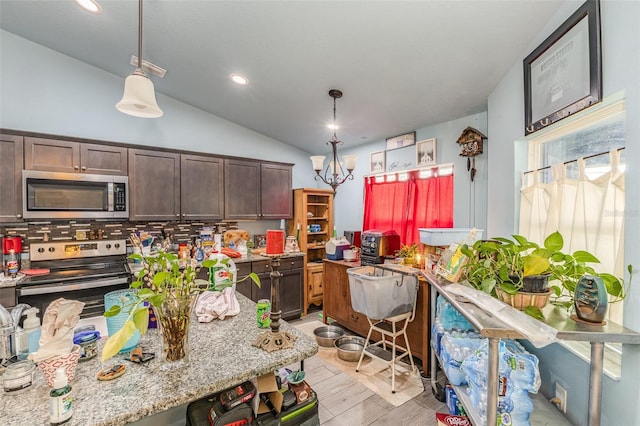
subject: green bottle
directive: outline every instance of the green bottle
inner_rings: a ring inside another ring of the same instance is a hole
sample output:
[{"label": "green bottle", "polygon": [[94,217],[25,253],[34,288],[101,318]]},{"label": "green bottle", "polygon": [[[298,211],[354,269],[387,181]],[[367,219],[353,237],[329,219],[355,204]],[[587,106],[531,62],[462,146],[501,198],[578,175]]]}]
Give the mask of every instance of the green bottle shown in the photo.
[{"label": "green bottle", "polygon": [[61,367],[56,370],[53,388],[50,392],[50,404],[49,408],[50,424],[55,425],[62,424],[70,419],[73,413],[73,400],[71,392],[71,385],[68,384],[65,369]]}]

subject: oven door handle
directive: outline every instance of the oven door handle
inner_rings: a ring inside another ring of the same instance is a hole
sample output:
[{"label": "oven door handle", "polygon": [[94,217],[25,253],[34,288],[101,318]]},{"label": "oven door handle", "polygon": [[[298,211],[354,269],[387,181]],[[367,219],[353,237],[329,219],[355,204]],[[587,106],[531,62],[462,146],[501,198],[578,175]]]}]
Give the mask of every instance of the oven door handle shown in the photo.
[{"label": "oven door handle", "polygon": [[66,284],[49,286],[45,285],[41,286],[26,286],[19,289],[20,296],[26,296],[46,294],[67,292],[71,291],[96,288],[105,287],[121,284],[125,284],[129,282],[129,280],[126,276],[121,278],[107,279],[103,280],[87,282],[75,284]]}]

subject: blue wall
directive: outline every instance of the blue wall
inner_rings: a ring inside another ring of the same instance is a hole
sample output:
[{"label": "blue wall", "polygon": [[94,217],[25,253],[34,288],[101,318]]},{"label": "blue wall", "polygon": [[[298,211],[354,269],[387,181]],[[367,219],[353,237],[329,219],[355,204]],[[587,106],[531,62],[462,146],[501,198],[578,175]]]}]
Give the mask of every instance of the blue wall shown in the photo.
[{"label": "blue wall", "polygon": [[[123,93],[124,77],[111,74],[0,29],[0,127],[10,129],[196,151],[293,163],[293,187],[327,187],[315,181],[308,153],[242,127],[157,92],[158,103],[166,114],[160,119],[146,120],[128,116],[117,111],[114,106]],[[466,160],[458,155],[459,147],[455,142],[464,128],[471,126],[487,134],[487,113],[481,113],[437,125],[416,130],[418,140],[435,137],[437,141],[437,162],[442,163],[455,162],[455,226],[464,227],[471,226],[484,227],[486,223],[486,191],[487,179],[486,152],[476,160],[478,175],[472,185],[466,170]],[[354,181],[349,181],[340,187],[336,196],[336,225],[339,231],[361,229],[363,177],[369,170],[369,153],[383,149],[386,141],[377,141],[349,150],[347,141],[340,149],[339,154],[356,153],[359,157]],[[388,164],[394,161],[415,167],[415,145],[388,152]],[[252,233],[279,226],[275,223],[246,223],[241,225]],[[474,198],[477,202],[469,209],[469,200]]]},{"label": "blue wall", "polygon": [[[637,271],[640,267],[640,193],[634,188],[640,180],[640,70],[640,2],[603,0],[601,4],[601,16],[603,75],[603,91],[605,97],[624,89],[626,96],[626,162],[625,264],[632,264]],[[488,160],[488,206],[501,206],[491,210],[488,216],[488,236],[508,236],[517,230],[516,205],[518,199],[519,179],[515,172],[515,164],[523,161],[521,146],[516,147],[513,142],[524,138],[524,119],[523,70],[522,61],[517,61],[488,99],[488,126],[492,150]],[[541,362],[542,390],[547,396],[551,395],[554,380],[560,380],[568,389],[568,416],[574,424],[587,424],[589,365],[558,345],[552,345],[537,352]],[[622,379],[618,382],[605,378],[603,382],[602,425],[640,424],[640,401],[638,381],[640,370],[640,347],[625,345],[623,349]],[[579,7],[583,2],[566,2],[521,55],[523,59]],[[640,308],[640,291],[635,287],[625,301],[625,326],[640,331],[640,317],[636,313]]]},{"label": "blue wall", "polygon": [[115,109],[115,103],[121,99],[125,76],[116,76],[0,29],[0,127],[4,128],[135,144],[188,150],[293,163],[293,181],[296,186],[315,186],[307,153],[161,94],[157,92],[157,101],[166,114],[160,119],[149,120],[132,117],[121,113]]},{"label": "blue wall", "polygon": [[[466,127],[472,126],[487,136],[487,113],[483,112],[432,126],[417,129],[416,134],[417,141],[436,137],[436,160],[438,164],[454,163],[454,226],[485,228],[487,219],[487,158],[491,143],[491,137],[484,145],[484,153],[476,158],[477,175],[472,183],[466,168],[466,158],[459,155],[461,150],[456,141]],[[339,148],[338,155],[351,154],[359,155],[353,181],[348,181],[338,188],[335,199],[335,222],[339,235],[345,230],[362,230],[363,217],[364,177],[370,174],[370,153],[386,149],[386,141],[382,140],[347,150],[348,142]],[[399,164],[393,171],[416,168],[416,146],[414,145],[386,152],[387,172],[393,163]]]}]

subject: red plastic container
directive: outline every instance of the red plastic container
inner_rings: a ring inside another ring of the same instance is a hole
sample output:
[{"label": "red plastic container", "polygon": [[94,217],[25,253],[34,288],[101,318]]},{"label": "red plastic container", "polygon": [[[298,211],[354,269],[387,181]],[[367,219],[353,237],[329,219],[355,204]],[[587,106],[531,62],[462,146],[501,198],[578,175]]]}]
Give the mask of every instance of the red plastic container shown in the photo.
[{"label": "red plastic container", "polygon": [[285,239],[285,234],[284,230],[266,230],[266,254],[280,254],[284,253]]}]

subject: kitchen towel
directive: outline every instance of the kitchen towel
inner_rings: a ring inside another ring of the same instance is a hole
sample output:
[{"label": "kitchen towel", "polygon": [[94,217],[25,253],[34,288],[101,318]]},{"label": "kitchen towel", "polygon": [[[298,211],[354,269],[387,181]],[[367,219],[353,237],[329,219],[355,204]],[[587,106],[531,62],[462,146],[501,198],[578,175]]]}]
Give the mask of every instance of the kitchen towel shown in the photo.
[{"label": "kitchen towel", "polygon": [[38,351],[31,354],[27,357],[32,361],[37,363],[43,360],[57,356],[62,356],[70,353],[74,347],[73,340],[74,330],[84,306],[84,302],[60,298],[53,301],[46,309],[42,323],[42,333],[40,338]]},{"label": "kitchen towel", "polygon": [[235,291],[232,287],[227,287],[222,292],[218,291],[204,291],[198,298],[196,305],[196,314],[199,322],[205,323],[217,318],[223,320],[228,316],[232,316],[237,315],[240,311],[239,303],[236,296]]}]

